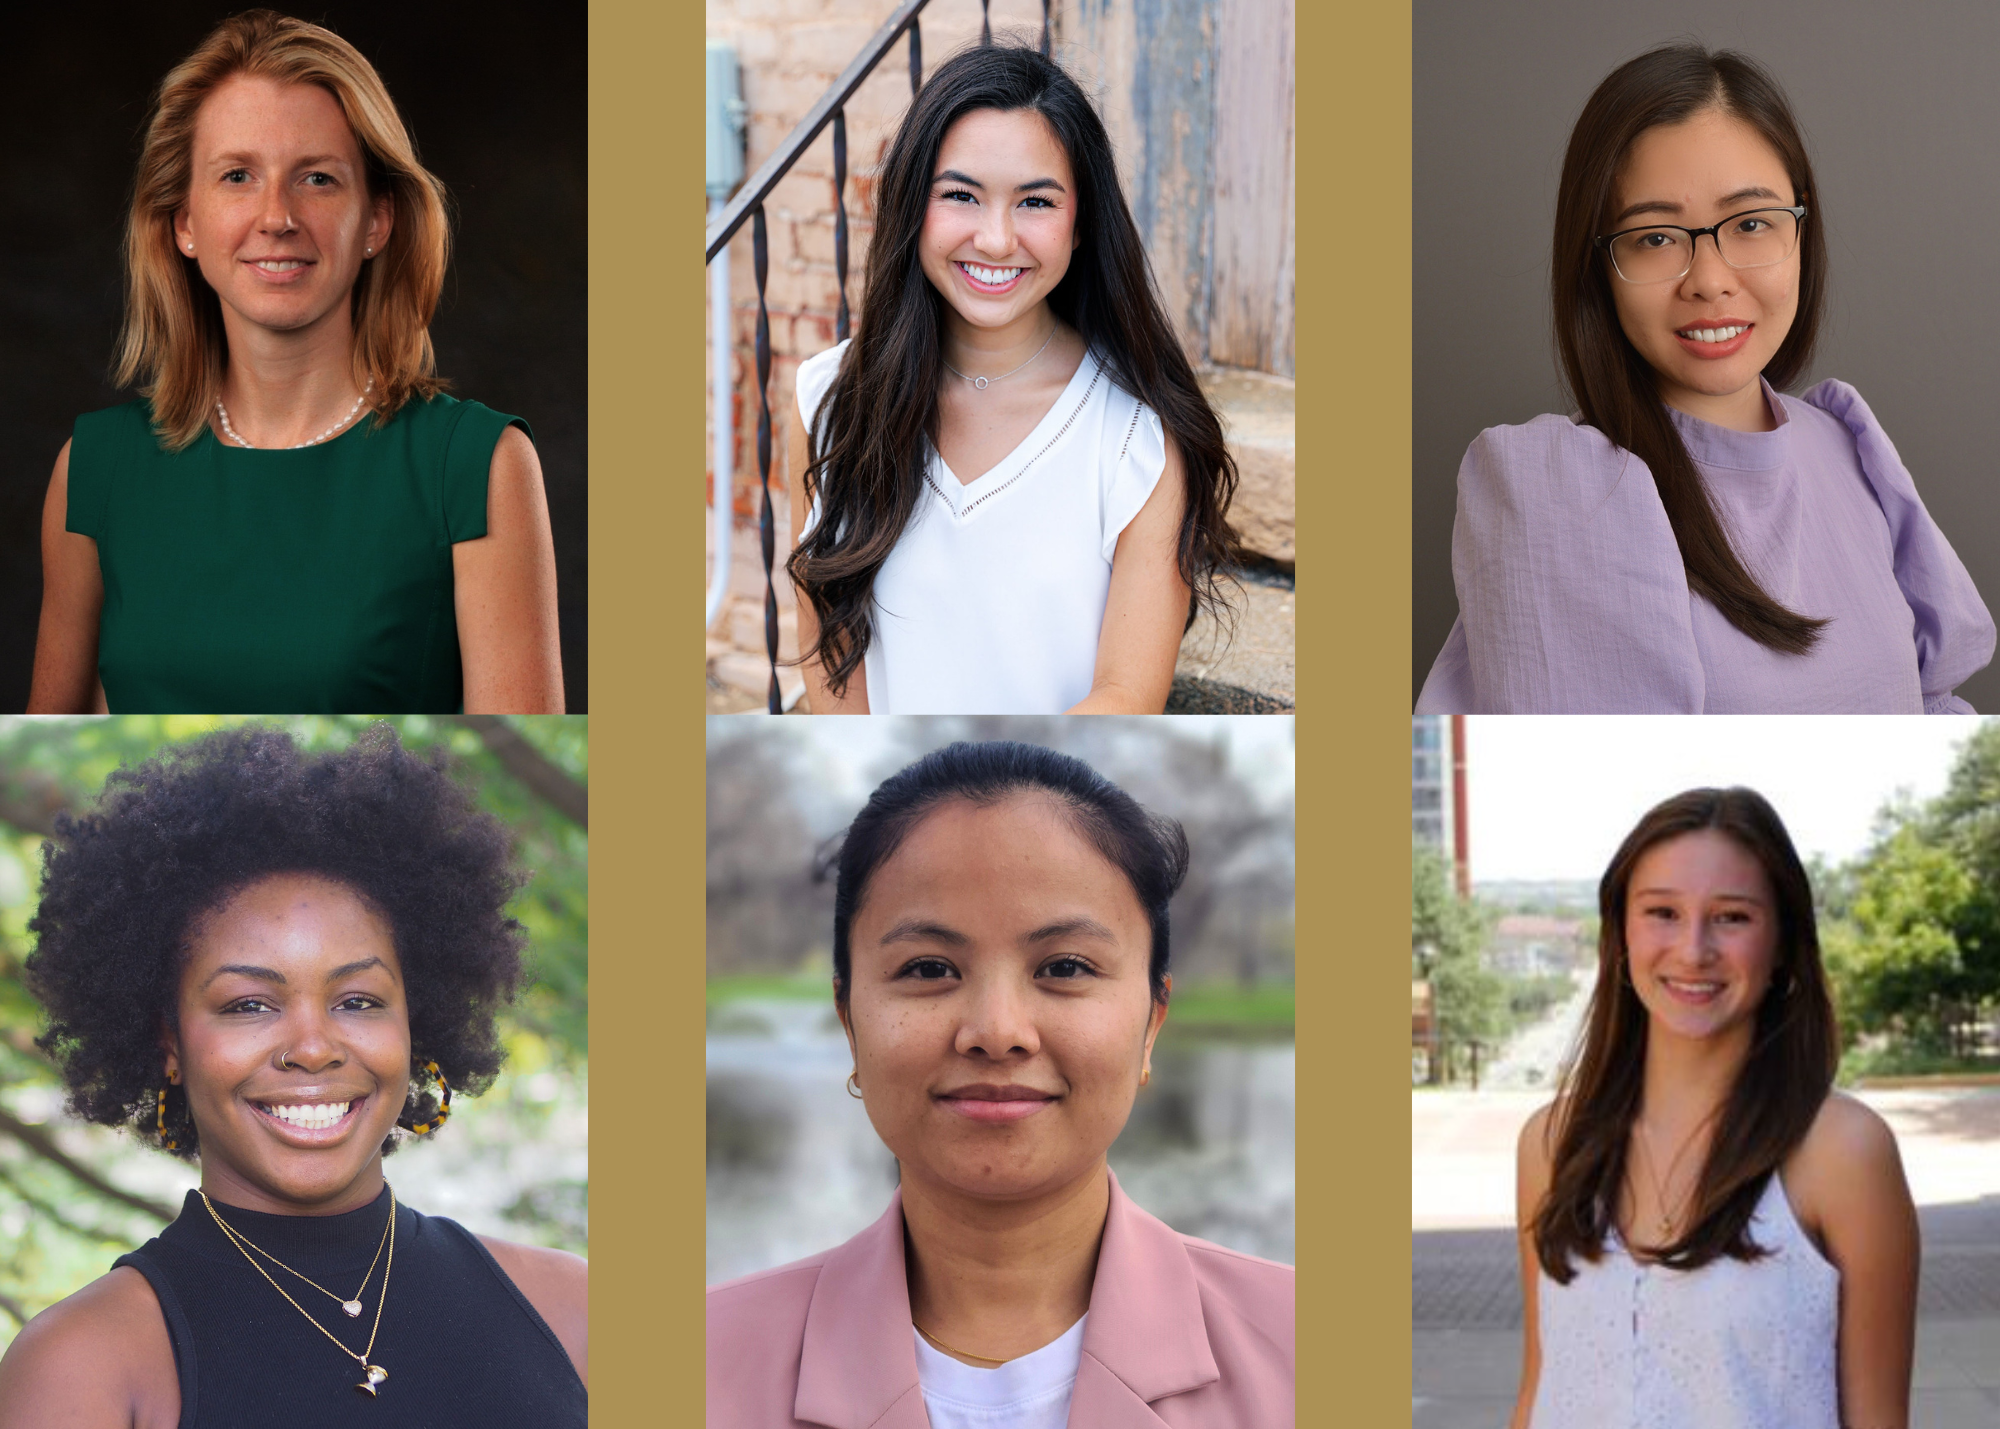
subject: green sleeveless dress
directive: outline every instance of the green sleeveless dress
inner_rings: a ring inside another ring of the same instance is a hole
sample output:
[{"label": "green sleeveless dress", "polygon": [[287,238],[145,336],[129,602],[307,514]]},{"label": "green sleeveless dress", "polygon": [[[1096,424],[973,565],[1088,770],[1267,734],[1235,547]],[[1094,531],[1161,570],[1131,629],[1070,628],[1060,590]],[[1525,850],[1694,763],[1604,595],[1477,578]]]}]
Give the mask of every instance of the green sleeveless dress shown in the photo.
[{"label": "green sleeveless dress", "polygon": [[462,677],[453,594],[452,544],[486,535],[487,484],[492,453],[506,426],[527,423],[472,402],[442,396],[408,403],[382,428],[368,418],[324,444],[290,451],[228,447],[209,430],[183,452],[163,452],[152,429],[149,403],[139,400],[78,418],[69,455],[67,529],[95,540],[104,590],[97,663],[110,711],[157,713],[449,713],[462,709]]}]

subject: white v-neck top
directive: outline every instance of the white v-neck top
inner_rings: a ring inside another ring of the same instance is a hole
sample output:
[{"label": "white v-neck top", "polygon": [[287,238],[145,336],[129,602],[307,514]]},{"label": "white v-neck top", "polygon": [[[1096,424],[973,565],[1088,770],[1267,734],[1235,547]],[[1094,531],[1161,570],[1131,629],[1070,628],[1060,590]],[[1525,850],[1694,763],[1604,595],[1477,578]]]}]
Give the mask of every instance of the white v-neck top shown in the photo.
[{"label": "white v-neck top", "polygon": [[1796,1219],[1777,1173],[1772,1174],[1751,1219],[1750,1239],[1769,1253],[1753,1262],[1722,1257],[1692,1271],[1680,1271],[1634,1259],[1614,1231],[1597,1262],[1575,1261],[1576,1274],[1565,1287],[1541,1271],[1536,1293],[1541,1363],[1530,1425],[1540,1429],[1839,1429],[1837,1372],[1840,1272],[1820,1254]]},{"label": "white v-neck top", "polygon": [[1080,1363],[1086,1314],[1061,1336],[1041,1348],[990,1369],[971,1367],[935,1349],[914,1329],[919,1380],[931,1429],[1066,1429],[1071,1398]]},{"label": "white v-neck top", "polygon": [[[1166,464],[1163,427],[1156,413],[1114,384],[1093,352],[1085,356],[1061,396],[1016,449],[972,483],[960,483],[934,448],[928,448],[923,491],[905,531],[875,577],[872,608],[873,636],[864,659],[871,714],[1060,714],[1090,694],[1117,539],[1151,494]],[[796,380],[800,415],[811,426],[848,345],[844,342],[801,363]],[[819,519],[815,500],[806,529]]]}]

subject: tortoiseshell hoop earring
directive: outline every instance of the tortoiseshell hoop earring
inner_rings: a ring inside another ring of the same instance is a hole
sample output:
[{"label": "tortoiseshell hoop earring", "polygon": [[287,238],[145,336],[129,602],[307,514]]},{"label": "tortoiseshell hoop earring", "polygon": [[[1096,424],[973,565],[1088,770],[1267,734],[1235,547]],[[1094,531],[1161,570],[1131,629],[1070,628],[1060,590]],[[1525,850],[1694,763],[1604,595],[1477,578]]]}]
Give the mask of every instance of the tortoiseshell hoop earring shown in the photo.
[{"label": "tortoiseshell hoop earring", "polygon": [[178,1080],[169,1072],[169,1086],[160,1087],[157,1096],[157,1108],[156,1127],[158,1136],[163,1148],[171,1151],[178,1150],[178,1141],[169,1135],[166,1126],[166,1104],[169,1087]]},{"label": "tortoiseshell hoop earring", "polygon": [[428,1121],[414,1124],[400,1118],[397,1124],[419,1136],[428,1134],[440,1127],[450,1116],[451,1090],[437,1063],[433,1060],[425,1063],[422,1070],[436,1077],[442,1091],[440,1106],[436,1112]]}]

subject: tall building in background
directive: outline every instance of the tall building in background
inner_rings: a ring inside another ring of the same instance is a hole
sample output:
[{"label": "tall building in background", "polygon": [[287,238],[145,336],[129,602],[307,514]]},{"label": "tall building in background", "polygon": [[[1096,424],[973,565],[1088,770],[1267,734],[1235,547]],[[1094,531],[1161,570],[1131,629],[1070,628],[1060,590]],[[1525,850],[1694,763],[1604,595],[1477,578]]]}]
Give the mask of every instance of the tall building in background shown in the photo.
[{"label": "tall building in background", "polygon": [[1413,839],[1433,846],[1452,860],[1455,887],[1460,897],[1470,897],[1468,828],[1465,773],[1466,767],[1464,715],[1422,715],[1412,717]]}]

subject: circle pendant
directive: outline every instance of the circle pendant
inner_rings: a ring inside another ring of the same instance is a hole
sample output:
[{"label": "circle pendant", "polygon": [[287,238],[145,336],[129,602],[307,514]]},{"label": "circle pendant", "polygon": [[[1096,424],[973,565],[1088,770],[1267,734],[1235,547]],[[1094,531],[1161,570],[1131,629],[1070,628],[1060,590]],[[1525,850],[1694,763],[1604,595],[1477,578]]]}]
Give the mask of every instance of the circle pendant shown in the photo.
[{"label": "circle pendant", "polygon": [[358,1318],[363,1312],[364,1307],[359,1300],[350,1300],[342,1303],[341,1307],[345,1314],[352,1318]]},{"label": "circle pendant", "polygon": [[973,378],[973,384],[977,390],[985,390],[989,384],[989,379],[985,377],[981,376]]}]

